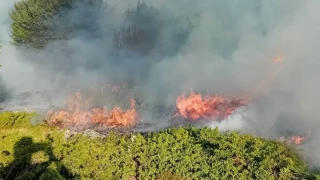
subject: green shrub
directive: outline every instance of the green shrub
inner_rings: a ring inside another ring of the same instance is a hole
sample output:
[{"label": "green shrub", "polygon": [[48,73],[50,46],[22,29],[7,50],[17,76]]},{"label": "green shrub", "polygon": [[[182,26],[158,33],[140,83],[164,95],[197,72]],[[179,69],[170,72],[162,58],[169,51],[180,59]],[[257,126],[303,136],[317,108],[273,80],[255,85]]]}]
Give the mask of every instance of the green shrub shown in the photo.
[{"label": "green shrub", "polygon": [[[10,12],[10,16],[12,20],[11,31],[11,35],[14,45],[24,45],[35,48],[41,48],[45,46],[48,42],[59,40],[63,40],[70,39],[72,35],[73,29],[81,28],[82,24],[74,20],[83,20],[88,17],[94,13],[90,13],[85,17],[79,14],[83,10],[73,11],[81,6],[79,5],[87,7],[83,11],[87,9],[101,7],[102,0],[49,0],[23,0],[16,3],[15,2],[14,9]],[[93,26],[92,21],[90,25]]]},{"label": "green shrub", "polygon": [[13,113],[7,112],[0,114],[1,129],[0,134],[0,177],[11,179],[126,179],[245,179],[318,179],[320,175],[309,173],[305,163],[295,150],[279,142],[266,140],[249,135],[232,132],[223,134],[219,133],[217,129],[213,130],[208,128],[199,129],[190,127],[169,129],[164,131],[145,134],[136,133],[132,134],[109,133],[105,138],[90,138],[80,134],[67,138],[62,131],[45,126],[21,126],[29,121],[33,114],[23,113]]},{"label": "green shrub", "polygon": [[0,128],[3,127],[11,127],[16,126],[14,127],[23,126],[31,126],[30,121],[33,116],[34,118],[36,114],[35,113],[21,112],[11,113],[13,112],[2,112],[4,113],[0,113]]},{"label": "green shrub", "polygon": [[157,179],[158,180],[188,180],[188,179],[181,176],[176,176],[178,175],[173,174],[170,172],[165,172],[161,174]]}]

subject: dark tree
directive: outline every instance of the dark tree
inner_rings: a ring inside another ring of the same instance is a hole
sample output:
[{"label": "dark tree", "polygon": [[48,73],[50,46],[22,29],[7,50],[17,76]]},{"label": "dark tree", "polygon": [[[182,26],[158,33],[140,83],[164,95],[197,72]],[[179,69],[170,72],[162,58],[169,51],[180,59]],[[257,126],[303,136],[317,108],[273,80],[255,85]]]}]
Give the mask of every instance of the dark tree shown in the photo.
[{"label": "dark tree", "polygon": [[[28,0],[22,0],[14,4],[14,9],[10,12],[10,16],[13,22],[11,26],[11,35],[14,45],[24,45],[36,48],[43,48],[47,43],[58,40],[65,40],[71,38],[74,31],[80,28],[83,28],[83,24],[88,24],[86,18],[91,17],[91,16],[82,12],[93,12],[93,9],[101,7],[102,0]],[[87,11],[83,11],[84,7],[86,7]],[[93,24],[90,21],[90,26]]]},{"label": "dark tree", "polygon": [[117,53],[120,50],[127,50],[131,52],[134,52],[141,55],[145,55],[154,47],[156,39],[159,35],[162,25],[162,20],[159,15],[160,15],[159,11],[151,6],[146,5],[146,4],[139,1],[136,7],[127,10],[124,14],[124,25],[120,29],[115,32],[114,37],[114,47]]}]

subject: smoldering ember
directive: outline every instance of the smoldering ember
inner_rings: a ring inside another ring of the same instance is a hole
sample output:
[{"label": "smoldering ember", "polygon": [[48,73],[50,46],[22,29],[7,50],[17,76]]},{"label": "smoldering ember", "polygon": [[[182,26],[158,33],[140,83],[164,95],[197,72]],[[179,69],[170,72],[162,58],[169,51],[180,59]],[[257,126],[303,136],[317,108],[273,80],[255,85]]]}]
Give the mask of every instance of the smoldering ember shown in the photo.
[{"label": "smoldering ember", "polygon": [[[307,1],[287,0],[272,2],[266,0],[222,1],[165,0],[161,1],[95,0],[59,0],[49,3],[44,0],[11,0],[0,5],[0,36],[1,44],[0,65],[0,131],[0,153],[0,179],[44,179],[49,178],[60,179],[215,179],[263,179],[269,177],[276,179],[319,179],[320,157],[318,107],[320,100],[318,94],[319,84],[317,80],[320,54],[316,48],[320,41],[319,28],[315,20],[319,13],[320,1],[314,0]],[[236,170],[216,168],[223,166],[214,163],[228,161]],[[80,152],[85,155],[75,155],[75,159],[67,159],[70,154]],[[107,164],[115,163],[113,169],[107,165],[97,165],[100,160]],[[107,159],[101,160],[108,150],[113,151]],[[187,166],[193,161],[195,167]],[[270,168],[261,170],[257,166]],[[79,160],[86,156],[88,160]],[[161,152],[168,154],[162,157]],[[183,154],[171,156],[179,152]],[[166,146],[171,153],[166,152]]]}]

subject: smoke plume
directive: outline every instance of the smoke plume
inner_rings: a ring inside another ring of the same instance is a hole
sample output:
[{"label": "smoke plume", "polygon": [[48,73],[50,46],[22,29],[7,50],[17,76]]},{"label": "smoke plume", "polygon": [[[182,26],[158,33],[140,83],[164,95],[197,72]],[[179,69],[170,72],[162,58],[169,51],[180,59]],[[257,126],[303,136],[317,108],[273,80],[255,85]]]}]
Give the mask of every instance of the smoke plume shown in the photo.
[{"label": "smoke plume", "polygon": [[[320,134],[318,130],[320,123],[317,109],[320,104],[318,76],[320,76],[320,54],[317,50],[320,44],[320,25],[316,23],[319,16],[320,1],[316,0],[303,1],[297,0],[248,0],[244,1],[236,0],[199,1],[183,0],[145,0],[146,6],[139,17],[131,15],[129,19],[122,18],[124,13],[128,8],[136,8],[137,2],[129,3],[124,0],[109,0],[105,9],[98,11],[79,6],[78,14],[71,23],[79,23],[87,27],[76,32],[72,39],[62,42],[52,42],[42,50],[18,49],[10,44],[10,20],[8,14],[13,7],[13,0],[0,3],[0,36],[3,48],[0,57],[1,71],[0,100],[9,97],[7,91],[13,96],[23,92],[47,90],[51,100],[57,104],[62,103],[66,95],[74,90],[108,83],[127,82],[133,87],[139,87],[139,91],[150,104],[162,103],[168,106],[173,105],[179,94],[192,88],[201,92],[239,95],[250,92],[264,79],[269,78],[268,73],[271,71],[275,73],[271,83],[263,94],[253,100],[247,108],[238,110],[224,122],[208,124],[213,127],[218,126],[225,130],[232,129],[255,133],[265,137],[275,138],[284,133],[304,133],[311,130],[311,138],[303,147],[307,157],[312,158],[312,164],[320,164],[319,143]],[[118,50],[114,49],[114,33],[126,27],[132,22],[145,31],[144,38],[138,46],[120,49],[124,44],[117,44]],[[283,57],[283,62],[274,68],[271,60],[276,56]],[[14,100],[7,99],[10,105]]]}]

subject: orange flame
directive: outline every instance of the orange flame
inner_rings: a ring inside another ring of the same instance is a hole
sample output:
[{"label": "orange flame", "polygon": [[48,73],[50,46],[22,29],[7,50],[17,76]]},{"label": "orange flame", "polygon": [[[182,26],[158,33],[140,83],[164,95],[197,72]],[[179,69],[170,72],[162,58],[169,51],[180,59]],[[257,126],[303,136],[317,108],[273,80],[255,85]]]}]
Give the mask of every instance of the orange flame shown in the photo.
[{"label": "orange flame", "polygon": [[284,142],[290,145],[300,145],[304,143],[310,136],[311,134],[311,130],[309,129],[306,135],[307,136],[301,136],[295,135],[287,137],[281,136],[280,139],[281,142]]},{"label": "orange flame", "polygon": [[300,145],[306,141],[307,139],[307,137],[295,135],[294,136],[286,137],[281,136],[280,139],[280,141],[284,142],[291,145]]},{"label": "orange flame", "polygon": [[[258,96],[264,93],[271,85],[273,78],[277,75],[278,71],[278,66],[273,66],[273,68],[267,71],[266,77],[253,91],[246,96],[246,98],[240,97],[220,96],[202,97],[202,95],[192,92],[189,97],[179,96],[176,100],[176,106],[178,110],[177,116],[178,115],[184,118],[193,120],[202,119],[211,119],[224,118],[228,116],[238,107],[243,106],[248,104],[248,102],[254,99]],[[272,59],[274,65],[276,65],[283,62],[283,58],[281,56],[277,56]]]},{"label": "orange flame", "polygon": [[123,110],[119,107],[115,107],[109,112],[106,107],[98,108],[92,108],[92,102],[90,102],[91,98],[87,99],[82,98],[80,93],[78,92],[68,100],[67,106],[67,110],[49,111],[47,121],[50,124],[61,127],[77,126],[80,127],[85,128],[91,125],[99,125],[100,128],[107,127],[128,127],[132,126],[136,123],[137,115],[135,108],[135,102],[132,98],[130,101],[130,108],[126,110]]},{"label": "orange flame", "polygon": [[176,101],[176,105],[178,110],[177,115],[187,119],[193,120],[204,119],[213,119],[224,118],[230,115],[236,108],[247,104],[246,98],[239,98],[223,96],[210,96],[202,97],[202,95],[191,92],[189,96],[179,96]]}]

